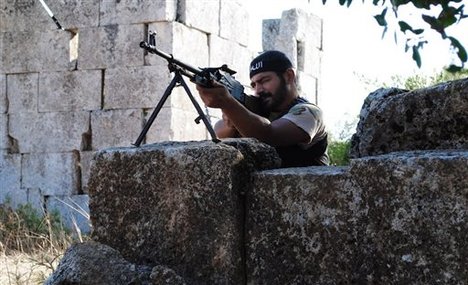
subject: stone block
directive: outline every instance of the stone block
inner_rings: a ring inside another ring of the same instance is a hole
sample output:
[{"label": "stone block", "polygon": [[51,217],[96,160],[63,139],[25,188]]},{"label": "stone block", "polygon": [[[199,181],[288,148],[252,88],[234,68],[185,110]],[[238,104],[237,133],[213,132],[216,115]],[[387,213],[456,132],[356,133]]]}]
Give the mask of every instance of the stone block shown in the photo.
[{"label": "stone block", "polygon": [[231,1],[221,1],[221,6],[219,12],[220,16],[220,29],[219,36],[247,47],[249,43],[249,29],[250,31],[249,22],[249,14],[248,12],[241,2],[237,0]]},{"label": "stone block", "polygon": [[16,194],[20,192],[21,184],[21,154],[0,154],[0,204],[5,203],[7,198],[13,199]]},{"label": "stone block", "polygon": [[303,72],[298,72],[297,77],[298,88],[300,96],[307,99],[310,102],[316,104],[318,103],[318,92],[317,85],[318,79],[310,75]]},{"label": "stone block", "polygon": [[321,78],[322,55],[322,51],[316,48],[317,47],[310,46],[310,44],[306,42],[303,46],[302,42],[298,44],[298,49],[297,66],[298,70],[308,74],[316,78]]},{"label": "stone block", "polygon": [[[148,29],[157,33],[156,40],[156,45],[158,49],[167,54],[171,54],[178,60],[195,68],[203,68],[209,66],[209,54],[208,37],[205,33],[176,22],[166,23],[168,22],[159,22],[150,24],[149,25]],[[148,54],[144,56],[146,65],[164,65],[167,71],[167,61],[161,57],[154,54]]]},{"label": "stone block", "polygon": [[143,123],[142,112],[140,109],[129,109],[125,110],[113,110],[92,112],[91,117],[91,127],[93,131],[92,136],[92,150],[99,150],[105,148],[119,146],[130,146],[137,138],[142,128],[142,121]]},{"label": "stone block", "polygon": [[105,26],[84,28],[80,30],[79,37],[80,43],[78,49],[78,65],[80,69],[88,69],[111,68],[126,66],[143,66],[143,50],[138,46],[144,35],[144,24],[138,25],[111,25]]},{"label": "stone block", "polygon": [[81,152],[80,153],[80,161],[79,163],[81,171],[81,184],[82,188],[80,193],[88,194],[88,182],[90,175],[90,170],[93,157],[95,152],[91,151],[83,151]]},{"label": "stone block", "polygon": [[254,57],[254,53],[246,48],[240,45],[235,42],[218,37],[214,36],[210,36],[209,42],[211,51],[210,56],[210,64],[215,67],[218,67],[226,63],[228,67],[238,72],[233,76],[244,85],[250,85],[250,80],[249,76],[250,64],[251,61]]},{"label": "stone block", "polygon": [[279,34],[281,19],[267,19],[262,21],[262,46],[263,50],[273,50],[277,49],[276,44]]},{"label": "stone block", "polygon": [[39,112],[63,112],[87,110],[99,110],[101,107],[102,72],[99,70],[86,70],[83,71],[49,72],[41,73],[39,77],[39,89],[38,106]]},{"label": "stone block", "polygon": [[8,83],[7,97],[9,106],[8,111],[11,114],[15,113],[28,112],[38,112],[38,101],[39,79],[38,73],[23,73],[21,74],[13,74],[7,75]]},{"label": "stone block", "polygon": [[[242,259],[242,193],[249,187],[250,173],[253,169],[265,169],[280,164],[274,148],[245,139],[232,142],[236,147],[223,143],[216,144],[210,141],[196,142],[169,142],[150,145],[138,148],[116,148],[99,151],[95,157],[89,183],[90,210],[93,229],[93,239],[116,249],[129,261],[139,264],[162,264],[172,269],[184,278],[188,284],[244,284],[244,269]],[[243,181],[235,179],[243,176]]]},{"label": "stone block", "polygon": [[145,23],[163,21],[172,21],[176,19],[177,7],[176,1],[170,0],[155,1],[151,0],[136,1],[130,0],[119,1],[109,0],[100,0],[100,26],[119,24],[126,24]]},{"label": "stone block", "polygon": [[27,189],[27,199],[28,203],[32,208],[36,210],[38,215],[42,215],[45,214],[45,201],[44,196],[42,193],[41,189],[37,188],[29,188],[31,189]]},{"label": "stone block", "polygon": [[[69,45],[70,37],[70,33],[59,30],[40,30],[42,31],[7,32],[3,33],[3,72],[8,73],[37,72],[35,71],[52,71],[67,70],[70,64]],[[34,45],[34,48],[27,48],[28,45]]]},{"label": "stone block", "polygon": [[[5,0],[6,2],[2,10],[5,16],[1,18],[4,22],[1,26],[5,31],[15,32],[13,31],[50,30],[57,29],[57,26],[44,9],[40,2],[32,0],[24,0],[20,1],[10,0]],[[56,18],[64,29],[71,29],[89,26],[97,26],[99,15],[99,1],[70,0],[63,1],[52,1],[46,2]]]},{"label": "stone block", "polygon": [[91,228],[89,217],[89,199],[88,195],[74,195],[70,196],[51,196],[47,198],[46,202],[46,206],[47,212],[52,213],[58,213],[62,219],[65,228],[70,229],[73,234],[77,235],[86,234],[90,234]]},{"label": "stone block", "polygon": [[290,9],[292,10],[283,11],[281,19],[279,36],[277,40],[287,40],[290,36],[294,37],[297,41],[304,42],[309,42],[313,44],[311,45],[321,50],[322,48],[322,20],[318,17],[312,14],[300,9]]},{"label": "stone block", "polygon": [[[127,67],[111,69],[107,69],[105,73],[104,94],[104,109],[108,110],[111,109],[137,108],[154,108],[162,97],[171,79],[166,66],[158,65],[156,66],[132,67]],[[170,100],[175,96],[170,96]]]},{"label": "stone block", "polygon": [[80,150],[83,145],[83,140],[89,132],[90,116],[89,112],[55,112],[51,113],[22,113],[9,115],[9,131],[10,135],[17,145],[20,153],[45,152],[64,152],[74,150]]},{"label": "stone block", "polygon": [[368,256],[361,261],[362,278],[373,284],[463,284],[468,278],[466,267],[468,242],[466,238],[468,227],[466,220],[468,209],[468,189],[466,181],[468,174],[468,150],[442,151],[395,152],[391,154],[352,160],[350,167],[350,173],[358,186],[363,189],[362,201],[366,206],[367,215],[365,233],[359,240],[362,256]]},{"label": "stone block", "polygon": [[[247,192],[246,211],[246,256],[248,284],[337,284],[352,283],[354,270],[358,269],[362,257],[355,246],[356,240],[363,233],[360,224],[365,216],[361,201],[361,190],[353,185],[346,168],[331,167],[308,167],[306,168],[292,168],[262,171],[254,174],[254,185],[251,192]],[[272,274],[272,272],[281,272],[281,274]]]},{"label": "stone block", "polygon": [[[194,120],[199,116],[195,109],[191,111],[187,111],[176,108],[163,108],[158,115],[146,137],[146,143],[151,143],[165,141],[179,141],[202,140],[211,139],[206,129],[205,124],[201,120],[198,125]],[[146,120],[152,115],[148,112]]]},{"label": "stone block", "polygon": [[25,188],[40,188],[42,195],[48,196],[55,195],[67,195],[76,194],[80,188],[79,171],[79,156],[78,152],[65,152],[61,153],[39,153],[23,154],[22,187]]},{"label": "stone block", "polygon": [[[6,75],[4,74],[0,74],[0,114],[5,113],[8,111],[7,99],[6,94]],[[0,47],[1,49],[1,45],[0,43]],[[1,55],[0,53],[0,57],[1,59]],[[0,63],[1,65],[1,61]]]},{"label": "stone block", "polygon": [[350,157],[362,157],[388,153],[397,151],[445,149],[468,149],[468,78],[455,81],[442,83],[431,87],[410,91],[391,88],[377,90],[369,95],[365,100],[360,115],[360,119],[356,131],[351,140]]},{"label": "stone block", "polygon": [[[178,8],[179,9],[178,14],[180,14],[180,21],[186,25],[209,34],[219,35],[220,31],[220,21],[222,23],[225,19],[220,20],[220,5],[224,6],[226,1],[204,1],[202,8],[199,2],[188,0],[183,0],[179,1]],[[232,17],[231,14],[228,18]]]},{"label": "stone block", "polygon": [[0,150],[6,150],[10,148],[10,146],[8,136],[8,115],[6,114],[0,114]]}]

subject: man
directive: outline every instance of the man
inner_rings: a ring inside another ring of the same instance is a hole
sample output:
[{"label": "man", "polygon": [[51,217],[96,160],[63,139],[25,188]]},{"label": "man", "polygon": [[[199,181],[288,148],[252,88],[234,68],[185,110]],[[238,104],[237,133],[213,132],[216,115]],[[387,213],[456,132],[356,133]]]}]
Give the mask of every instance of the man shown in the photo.
[{"label": "man", "polygon": [[250,74],[251,84],[256,96],[260,97],[262,108],[267,111],[269,115],[261,116],[251,112],[230,95],[225,87],[215,82],[213,88],[207,88],[197,85],[197,89],[203,102],[209,107],[222,109],[223,119],[216,123],[214,128],[218,138],[239,137],[251,137],[275,147],[282,161],[282,167],[292,167],[316,165],[328,165],[327,146],[327,136],[321,110],[315,105],[298,96],[295,72],[290,61],[281,51],[267,51],[256,57],[250,64]]}]

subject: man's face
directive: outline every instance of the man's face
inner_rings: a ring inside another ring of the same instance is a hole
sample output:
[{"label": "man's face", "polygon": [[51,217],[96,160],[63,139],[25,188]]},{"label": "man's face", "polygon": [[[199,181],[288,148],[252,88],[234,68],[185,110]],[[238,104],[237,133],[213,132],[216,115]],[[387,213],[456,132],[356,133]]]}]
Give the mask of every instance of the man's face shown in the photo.
[{"label": "man's face", "polygon": [[280,111],[279,108],[284,101],[286,97],[287,93],[287,86],[285,80],[276,73],[271,71],[263,72],[254,75],[251,79],[251,85],[254,90],[256,95],[261,98],[262,106],[268,111]]}]

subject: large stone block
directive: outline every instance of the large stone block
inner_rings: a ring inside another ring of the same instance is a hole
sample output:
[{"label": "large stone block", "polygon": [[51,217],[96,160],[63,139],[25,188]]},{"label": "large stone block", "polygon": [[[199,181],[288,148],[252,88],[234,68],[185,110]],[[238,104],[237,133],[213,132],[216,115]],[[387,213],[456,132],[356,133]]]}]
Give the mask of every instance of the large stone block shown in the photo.
[{"label": "large stone block", "polygon": [[105,26],[84,28],[80,30],[79,34],[78,61],[78,65],[80,69],[88,69],[111,68],[126,66],[143,66],[143,51],[139,46],[140,41],[144,38],[144,24],[138,25],[111,25]]},{"label": "large stone block", "polygon": [[301,97],[305,98],[310,102],[316,104],[318,103],[318,79],[308,74],[299,71],[298,73],[297,71],[297,79],[299,94]]},{"label": "large stone block", "polygon": [[351,149],[350,156],[355,157],[362,157],[399,151],[410,150],[455,149],[468,149],[468,78],[456,81],[443,83],[435,86],[409,92],[396,89],[380,89],[370,94],[366,99],[361,110],[359,123],[351,141]]},{"label": "large stone block", "polygon": [[7,75],[8,83],[8,87],[7,94],[9,106],[8,111],[9,114],[24,112],[38,112],[38,91],[39,79],[38,73],[23,73],[21,74],[13,74]]},{"label": "large stone block", "polygon": [[353,283],[355,276],[363,257],[356,246],[357,238],[363,233],[360,224],[365,215],[361,200],[361,190],[354,186],[346,168],[310,167],[304,168],[279,169],[257,172],[254,176],[254,187],[247,194],[246,219],[246,248],[248,284],[338,284]]},{"label": "large stone block", "polygon": [[[178,8],[179,20],[186,25],[210,34],[219,35],[220,31],[220,23],[222,24],[224,20],[228,20],[229,19],[222,19],[223,21],[220,22],[220,5],[224,6],[226,1],[204,1],[202,9],[199,2],[188,0],[179,1]],[[229,20],[232,17],[230,14]]]},{"label": "large stone block", "polygon": [[147,0],[138,1],[130,0],[119,1],[109,0],[100,0],[100,26],[119,24],[126,24],[145,23],[161,21],[171,21],[175,20],[177,11],[177,1],[171,0],[157,0],[159,1]]},{"label": "large stone block", "polygon": [[249,75],[250,65],[251,60],[254,58],[254,53],[248,49],[240,45],[235,42],[218,37],[214,36],[210,36],[209,42],[211,51],[210,56],[210,64],[215,67],[218,67],[226,63],[229,67],[237,72],[234,76],[237,80],[243,84],[243,85],[250,86],[250,79]]},{"label": "large stone block", "polygon": [[231,141],[236,148],[223,143],[204,142],[168,142],[136,148],[118,148],[103,150],[97,153],[92,169],[89,184],[90,208],[94,239],[119,250],[126,259],[137,264],[159,264],[167,266],[183,277],[190,284],[244,284],[244,277],[242,235],[243,221],[242,198],[241,194],[249,189],[250,173],[253,169],[263,169],[278,166],[279,161],[274,149],[266,145],[247,139]]},{"label": "large stone block", "polygon": [[27,112],[9,115],[9,133],[17,146],[20,153],[45,152],[62,152],[74,150],[80,150],[84,145],[83,141],[89,132],[90,116],[89,112],[64,112],[42,113],[34,113]]},{"label": "large stone block", "polygon": [[92,138],[92,150],[98,150],[114,146],[130,146],[136,139],[142,127],[143,118],[142,117],[142,110],[138,109],[129,109],[125,110],[118,110],[100,111],[92,112],[91,118]]},{"label": "large stone block", "polygon": [[101,107],[102,72],[99,70],[87,70],[85,71],[49,72],[41,73],[39,77],[39,89],[38,106],[39,112],[62,112],[86,110],[99,110]]},{"label": "large stone block", "polygon": [[0,203],[4,203],[7,198],[11,198],[19,192],[21,187],[21,154],[0,154]]},{"label": "large stone block", "polygon": [[[162,97],[166,88],[169,83],[171,78],[166,66],[160,65],[155,66],[135,67],[126,67],[111,69],[107,69],[105,73],[104,94],[104,109],[145,108],[154,108]],[[174,96],[170,96],[168,103],[169,104]]]},{"label": "large stone block", "polygon": [[353,160],[350,166],[350,172],[357,184],[363,191],[361,198],[366,207],[367,216],[365,233],[360,238],[361,254],[368,257],[362,260],[362,277],[375,284],[463,284],[468,278],[468,271],[466,271],[468,242],[466,235],[468,228],[467,220],[468,206],[468,153],[465,149],[458,151],[424,151],[396,153]]},{"label": "large stone block", "polygon": [[76,152],[65,152],[61,153],[39,153],[23,154],[22,177],[22,188],[37,188],[41,189],[42,194],[46,196],[62,195],[67,195],[76,194],[80,188],[79,169],[79,154]]},{"label": "large stone block", "polygon": [[[212,139],[210,138],[205,125],[201,120],[198,124],[194,121],[199,116],[195,109],[191,111],[187,111],[176,108],[163,108],[154,121],[151,128],[146,137],[146,143],[151,143],[165,141],[180,141],[201,140]],[[148,113],[146,120],[147,121],[151,113]]]},{"label": "large stone block", "polygon": [[[3,63],[1,72],[10,73],[33,72],[38,71],[50,71],[67,70],[70,64],[69,49],[70,33],[59,30],[57,31],[53,30],[42,30],[40,31],[27,31],[19,32],[15,31],[3,33],[3,48],[2,59]],[[33,48],[29,47],[33,44]]]},{"label": "large stone block", "polygon": [[[2,11],[4,16],[2,18],[3,22],[1,26],[4,31],[13,31],[50,30],[57,29],[57,26],[49,16],[39,1],[29,0],[5,0],[5,6],[0,7],[0,11]],[[89,26],[97,26],[99,15],[99,1],[72,0],[66,0],[62,1],[45,1],[63,28],[67,29],[71,29]]]},{"label": "large stone block", "polygon": [[0,150],[6,150],[10,148],[10,146],[8,136],[8,115],[6,114],[0,114]]},{"label": "large stone block", "polygon": [[[8,108],[7,104],[6,89],[6,75],[4,74],[0,74],[0,114],[5,113],[7,112]],[[0,47],[1,49],[1,45],[0,43]],[[1,58],[1,53],[0,56]],[[0,63],[1,65],[1,61]]]},{"label": "large stone block", "polygon": [[81,191],[78,192],[81,193],[87,194],[88,192],[88,183],[90,175],[91,163],[94,156],[95,151],[84,151],[80,152],[80,160],[81,180]]},{"label": "large stone block", "polygon": [[240,44],[246,47],[249,43],[249,29],[250,31],[249,22],[249,13],[240,1],[236,0],[231,0],[229,1],[221,1],[220,9],[219,13],[220,21],[220,25],[219,36],[221,37]]},{"label": "large stone block", "polygon": [[[199,68],[208,67],[209,61],[209,53],[208,38],[207,34],[192,28],[190,28],[178,22],[160,22],[156,23],[153,23],[148,26],[149,30],[156,32],[156,45],[158,49],[168,54],[172,54],[177,59],[195,68]],[[147,54],[145,57],[145,63],[149,65],[158,65],[165,64],[167,67],[167,61],[163,59],[163,58],[153,54]]]}]

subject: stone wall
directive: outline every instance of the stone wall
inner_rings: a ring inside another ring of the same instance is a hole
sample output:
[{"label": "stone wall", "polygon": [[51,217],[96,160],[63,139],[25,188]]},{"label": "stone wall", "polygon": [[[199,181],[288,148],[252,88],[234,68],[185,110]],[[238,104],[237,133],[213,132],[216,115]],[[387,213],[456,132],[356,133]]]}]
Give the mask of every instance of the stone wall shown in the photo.
[{"label": "stone wall", "polygon": [[[353,160],[348,167],[315,167],[276,169],[280,161],[273,148],[254,140],[235,139],[216,144],[210,141],[198,142],[160,143],[139,148],[114,148],[101,151],[96,155],[89,187],[93,240],[101,244],[101,248],[91,244],[71,248],[48,284],[103,284],[93,280],[122,275],[114,264],[125,260],[126,268],[133,268],[129,278],[145,267],[147,280],[155,274],[169,271],[181,283],[134,283],[139,284],[422,284],[464,284],[468,277],[466,269],[468,242],[466,238],[468,205],[468,150],[401,152]],[[103,245],[117,252],[112,259],[107,258],[107,250]],[[115,278],[105,284],[129,284]],[[87,264],[78,269],[75,264]]]},{"label": "stone wall", "polygon": [[[95,1],[71,0],[46,2],[66,31],[58,30],[39,2],[34,0],[5,0],[0,10],[0,204],[9,197],[13,205],[30,203],[37,208],[56,208],[65,214],[70,209],[62,202],[75,203],[86,209],[90,161],[95,151],[109,147],[130,146],[135,140],[171,80],[171,75],[163,58],[147,54],[138,46],[150,30],[157,32],[157,47],[194,66],[205,67],[226,64],[238,72],[237,79],[245,84],[249,83],[248,64],[257,52],[249,49],[249,14],[239,0],[220,0],[204,1],[202,6],[192,0],[124,1],[105,0]],[[204,125],[194,123],[197,113],[183,90],[176,88],[164,106],[143,142],[202,140],[209,138]],[[303,17],[312,17],[292,9],[280,21],[282,26],[298,29],[294,35],[304,42],[315,42],[321,38],[320,22],[314,18],[317,34],[304,35]],[[219,110],[206,110],[213,121],[220,117]],[[308,55],[304,64],[316,65],[320,61]],[[296,47],[288,47],[287,54],[295,58]],[[195,91],[194,85],[189,83],[191,90]],[[301,48],[301,55],[307,50]]]}]

